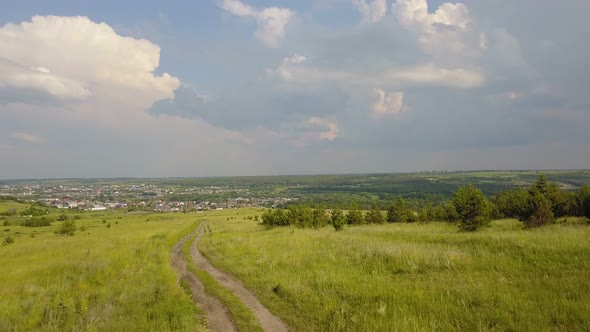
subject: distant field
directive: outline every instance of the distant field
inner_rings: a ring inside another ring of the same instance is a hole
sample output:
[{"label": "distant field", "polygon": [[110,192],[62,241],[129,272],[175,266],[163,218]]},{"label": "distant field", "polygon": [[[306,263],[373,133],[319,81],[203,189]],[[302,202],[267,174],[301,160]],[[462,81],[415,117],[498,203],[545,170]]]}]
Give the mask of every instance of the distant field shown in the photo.
[{"label": "distant field", "polygon": [[[169,263],[170,249],[175,242],[195,227],[196,215],[163,215],[159,214],[131,215],[117,212],[77,213],[69,212],[69,218],[79,215],[81,219],[75,221],[77,227],[85,230],[78,230],[74,236],[58,236],[53,233],[63,222],[53,222],[51,226],[31,228],[19,226],[1,226],[0,243],[9,235],[14,239],[14,243],[0,247],[0,331],[186,331],[205,330],[202,319],[190,298],[179,285]],[[23,217],[0,217],[0,223],[7,221],[14,222]],[[8,210],[14,203],[0,203],[0,211]],[[55,211],[49,217],[53,217],[64,211]]]},{"label": "distant field", "polygon": [[28,206],[27,204],[11,201],[0,201],[0,213],[6,212],[13,209],[17,211],[21,211],[27,208]]},{"label": "distant field", "polygon": [[298,331],[390,331],[445,330],[590,331],[590,227],[578,219],[570,219],[568,224],[552,225],[540,229],[524,230],[519,222],[512,220],[495,220],[491,227],[474,234],[459,233],[454,225],[444,223],[371,225],[347,228],[340,233],[328,228],[318,230],[286,228],[266,230],[245,217],[260,214],[259,209],[206,213],[205,217],[213,233],[203,238],[201,248],[215,265],[235,275],[254,291],[264,304]]}]

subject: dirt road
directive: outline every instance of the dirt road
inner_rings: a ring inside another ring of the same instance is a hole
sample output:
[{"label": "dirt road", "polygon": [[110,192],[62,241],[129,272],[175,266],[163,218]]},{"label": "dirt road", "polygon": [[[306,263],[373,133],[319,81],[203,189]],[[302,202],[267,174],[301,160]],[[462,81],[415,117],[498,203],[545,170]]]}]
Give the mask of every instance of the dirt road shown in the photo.
[{"label": "dirt road", "polygon": [[226,307],[220,301],[213,297],[206,294],[203,286],[199,279],[191,272],[187,268],[187,264],[182,255],[182,249],[186,242],[191,239],[200,228],[194,232],[186,236],[172,248],[171,261],[173,266],[176,270],[179,277],[183,279],[190,287],[192,292],[192,298],[196,305],[205,312],[207,319],[207,326],[210,331],[218,332],[237,331],[235,326]]},{"label": "dirt road", "polygon": [[209,261],[200,252],[198,248],[198,244],[204,233],[204,227],[200,227],[199,234],[193,243],[190,248],[192,258],[198,268],[204,270],[216,279],[221,285],[234,293],[254,314],[257,318],[262,328],[266,331],[278,332],[289,331],[287,325],[278,317],[272,314],[267,308],[262,305],[255,295],[243,286],[240,282],[224,272],[213,267]]}]

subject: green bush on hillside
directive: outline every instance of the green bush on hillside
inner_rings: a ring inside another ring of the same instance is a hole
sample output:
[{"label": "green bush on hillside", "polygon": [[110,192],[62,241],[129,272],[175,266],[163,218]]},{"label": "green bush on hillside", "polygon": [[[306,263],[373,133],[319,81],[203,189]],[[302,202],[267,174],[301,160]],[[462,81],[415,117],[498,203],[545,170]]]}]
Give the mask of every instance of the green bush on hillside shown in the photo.
[{"label": "green bush on hillside", "polygon": [[73,236],[75,233],[76,229],[75,222],[72,220],[65,220],[61,225],[55,232],[58,235],[66,235]]}]

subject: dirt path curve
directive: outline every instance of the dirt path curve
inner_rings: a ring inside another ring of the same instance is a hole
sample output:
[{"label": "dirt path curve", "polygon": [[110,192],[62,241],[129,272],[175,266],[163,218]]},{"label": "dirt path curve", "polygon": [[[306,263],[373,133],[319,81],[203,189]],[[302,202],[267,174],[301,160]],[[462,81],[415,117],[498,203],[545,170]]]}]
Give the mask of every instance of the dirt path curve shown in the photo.
[{"label": "dirt path curve", "polygon": [[267,308],[262,305],[252,292],[247,289],[239,282],[224,272],[219,270],[212,266],[210,262],[200,252],[198,248],[198,244],[204,233],[204,227],[201,227],[198,236],[190,247],[191,255],[198,268],[204,270],[216,279],[221,285],[230,290],[252,311],[257,318],[262,328],[266,331],[279,332],[290,331],[286,324],[278,317],[272,314]]},{"label": "dirt path curve", "polygon": [[238,331],[231,318],[227,309],[220,301],[213,297],[206,294],[203,286],[199,279],[191,272],[187,268],[187,264],[183,257],[182,249],[186,242],[190,240],[195,233],[202,230],[202,225],[193,232],[185,237],[173,247],[171,255],[171,263],[176,270],[178,276],[184,280],[190,286],[192,293],[192,298],[196,305],[206,313],[207,321],[207,326],[210,331],[219,332],[227,332]]}]

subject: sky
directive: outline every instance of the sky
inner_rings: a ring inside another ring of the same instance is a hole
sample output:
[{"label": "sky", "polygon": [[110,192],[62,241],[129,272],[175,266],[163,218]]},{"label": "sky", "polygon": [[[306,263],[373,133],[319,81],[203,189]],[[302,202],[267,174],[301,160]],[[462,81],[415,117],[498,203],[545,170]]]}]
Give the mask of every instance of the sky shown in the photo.
[{"label": "sky", "polygon": [[494,169],[590,169],[590,54],[588,0],[485,0],[452,2],[424,0],[338,0],[68,1],[21,0],[5,4],[0,12],[0,179],[96,177],[166,177],[394,172]]}]

